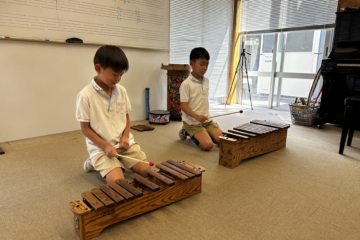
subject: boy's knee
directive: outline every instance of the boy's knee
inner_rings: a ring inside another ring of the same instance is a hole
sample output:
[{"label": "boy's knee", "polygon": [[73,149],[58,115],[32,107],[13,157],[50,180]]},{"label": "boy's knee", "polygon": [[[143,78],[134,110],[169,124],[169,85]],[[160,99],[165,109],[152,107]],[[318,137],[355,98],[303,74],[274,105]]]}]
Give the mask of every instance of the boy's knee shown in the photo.
[{"label": "boy's knee", "polygon": [[141,162],[137,163],[139,164],[134,165],[131,169],[132,171],[141,175],[141,176],[146,177],[147,175],[148,174],[144,171],[147,169],[151,169],[151,166],[150,168],[149,163]]},{"label": "boy's knee", "polygon": [[125,180],[125,178],[123,174],[123,170],[120,168],[116,168],[112,170],[104,176],[105,179],[107,183],[115,183],[116,180]]},{"label": "boy's knee", "polygon": [[198,146],[202,149],[200,150],[207,151],[208,151],[212,149],[214,145],[212,142],[208,142],[201,144]]},{"label": "boy's knee", "polygon": [[212,141],[214,144],[218,144],[219,146],[220,141],[219,137],[211,137]]},{"label": "boy's knee", "polygon": [[125,178],[123,177],[115,177],[117,178],[111,177],[109,176],[108,178],[106,175],[105,179],[107,183],[115,183],[117,179],[118,180],[122,180],[125,181]]}]

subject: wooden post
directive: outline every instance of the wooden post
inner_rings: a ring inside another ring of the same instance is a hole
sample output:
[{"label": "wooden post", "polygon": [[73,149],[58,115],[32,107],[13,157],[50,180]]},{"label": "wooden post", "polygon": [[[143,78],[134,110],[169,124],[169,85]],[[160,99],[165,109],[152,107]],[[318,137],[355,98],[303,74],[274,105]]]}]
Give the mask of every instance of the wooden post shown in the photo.
[{"label": "wooden post", "polygon": [[[228,93],[231,87],[232,80],[234,76],[239,58],[239,48],[240,30],[239,32],[240,24],[241,0],[234,0],[234,13],[233,17],[232,38],[231,47],[230,58],[229,73],[228,88],[227,93]],[[229,97],[227,104],[232,104],[236,103],[236,91],[237,79],[235,78],[232,90],[232,92],[230,92]],[[237,73],[240,74],[242,73]]]}]

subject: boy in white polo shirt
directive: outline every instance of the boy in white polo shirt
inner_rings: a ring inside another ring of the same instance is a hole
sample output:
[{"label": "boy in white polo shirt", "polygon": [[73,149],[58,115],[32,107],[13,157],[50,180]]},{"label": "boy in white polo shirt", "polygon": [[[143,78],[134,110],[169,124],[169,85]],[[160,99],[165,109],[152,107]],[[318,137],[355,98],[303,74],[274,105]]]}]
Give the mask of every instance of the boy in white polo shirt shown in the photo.
[{"label": "boy in white polo shirt", "polygon": [[130,169],[139,174],[145,176],[144,170],[151,167],[148,164],[122,157],[118,159],[118,154],[124,155],[130,157],[140,160],[146,160],[146,155],[141,150],[139,145],[135,142],[133,136],[130,132],[130,123],[129,114],[131,107],[125,88],[118,84],[124,72],[128,70],[129,66],[127,58],[123,51],[119,47],[107,45],[99,48],[96,53],[94,59],[95,69],[98,75],[78,94],[77,101],[76,118],[80,123],[81,129],[86,138],[87,149],[90,156],[84,163],[84,171],[89,172],[96,169],[108,183],[113,182],[118,179],[124,180],[123,169],[125,168]]},{"label": "boy in white polo shirt", "polygon": [[206,151],[211,150],[214,144],[213,143],[219,144],[220,140],[218,137],[222,135],[222,131],[219,127],[218,124],[211,120],[209,120],[209,104],[208,100],[209,80],[203,75],[206,73],[210,58],[209,54],[206,49],[199,47],[192,50],[190,54],[190,64],[192,68],[192,72],[186,80],[184,80],[180,87],[180,104],[182,112],[183,128],[179,131],[179,136],[183,141],[189,136],[197,146]]}]

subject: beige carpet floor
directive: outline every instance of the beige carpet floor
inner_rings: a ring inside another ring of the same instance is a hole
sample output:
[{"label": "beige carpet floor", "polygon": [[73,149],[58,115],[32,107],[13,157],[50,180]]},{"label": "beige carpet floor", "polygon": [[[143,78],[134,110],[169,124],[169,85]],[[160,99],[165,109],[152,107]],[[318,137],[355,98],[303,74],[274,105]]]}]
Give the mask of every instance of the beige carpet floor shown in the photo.
[{"label": "beige carpet floor", "polygon": [[[182,141],[178,138],[178,132],[181,126],[181,122],[172,122],[167,125],[156,125],[154,131],[148,132],[131,131],[150,160],[159,163],[170,159],[191,161],[205,167],[207,171],[203,174],[202,193],[184,200],[108,227],[96,239],[121,239],[125,240],[150,239],[311,239],[360,239],[360,132],[355,132],[353,147],[346,147],[344,156],[338,154],[341,128],[334,126],[327,126],[323,129],[293,125],[289,130],[286,148],[244,161],[233,170],[218,165],[219,148],[215,147],[209,152],[201,152],[190,140]],[[0,156],[0,239],[79,239],[74,231],[72,213],[68,205],[70,201],[81,198],[81,193],[105,183],[97,172],[85,173],[83,169],[83,163],[87,156],[84,137],[80,131],[66,133],[0,144],[6,153]],[[280,121],[289,123],[289,119],[278,115],[271,115],[246,110],[242,115],[231,115],[215,119],[222,129],[226,130],[254,119]],[[147,124],[146,120],[131,124]],[[125,176],[130,180],[128,171]]]}]

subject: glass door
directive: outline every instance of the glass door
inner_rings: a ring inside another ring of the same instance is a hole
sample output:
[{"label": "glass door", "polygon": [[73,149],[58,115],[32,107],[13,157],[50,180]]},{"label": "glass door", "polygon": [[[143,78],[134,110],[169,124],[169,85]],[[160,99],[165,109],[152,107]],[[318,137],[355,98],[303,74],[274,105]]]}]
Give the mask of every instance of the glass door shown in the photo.
[{"label": "glass door", "polygon": [[[254,106],[266,106],[270,108],[274,108],[288,110],[288,104],[294,101],[296,97],[302,97],[306,100],[316,74],[321,65],[321,61],[328,55],[331,43],[332,28],[327,30],[314,30],[267,34],[249,35],[242,36],[242,45],[244,50],[252,55],[245,54],[247,58],[248,68],[247,66],[249,82],[247,81],[246,74],[239,69],[239,72],[244,74],[242,79],[239,73],[239,80],[238,90],[241,94],[236,101],[240,104],[250,105],[250,94]],[[321,90],[318,87],[317,91]],[[317,94],[315,91],[315,98]]]},{"label": "glass door", "polygon": [[275,82],[273,102],[272,106],[281,109],[288,109],[288,104],[294,102],[296,97],[300,97],[307,99],[311,87],[316,74],[320,68],[322,59],[326,56],[326,48],[325,43],[327,30],[311,30],[307,31],[302,31],[279,33],[278,50],[276,71],[275,78]]},{"label": "glass door", "polygon": [[[238,88],[238,97],[237,102],[247,105],[250,105],[250,96],[251,94],[251,99],[254,106],[268,106],[268,99],[270,90],[269,85],[271,79],[270,76],[272,65],[272,61],[273,55],[272,50],[274,43],[274,34],[261,34],[257,35],[247,35],[242,38],[242,47],[240,60]],[[246,77],[246,69],[248,72],[248,77]]]}]

